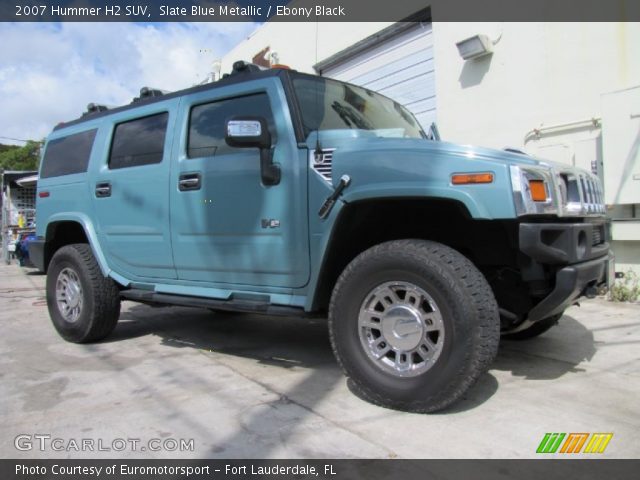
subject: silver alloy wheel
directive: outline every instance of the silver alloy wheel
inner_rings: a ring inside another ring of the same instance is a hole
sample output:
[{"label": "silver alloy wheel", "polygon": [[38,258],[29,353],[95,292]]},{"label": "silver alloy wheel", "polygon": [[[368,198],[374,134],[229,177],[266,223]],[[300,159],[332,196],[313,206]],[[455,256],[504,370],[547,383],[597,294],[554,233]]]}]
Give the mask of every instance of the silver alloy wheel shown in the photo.
[{"label": "silver alloy wheel", "polygon": [[82,311],[83,303],[83,291],[78,274],[72,268],[64,268],[58,275],[56,282],[56,299],[59,312],[67,322],[73,323],[77,322]]},{"label": "silver alloy wheel", "polygon": [[366,297],[360,308],[358,322],[359,337],[367,356],[379,367],[385,371],[399,377],[413,377],[423,374],[432,367],[442,352],[445,334],[442,316],[433,298],[421,288],[409,282],[394,281],[382,284],[373,289]]}]

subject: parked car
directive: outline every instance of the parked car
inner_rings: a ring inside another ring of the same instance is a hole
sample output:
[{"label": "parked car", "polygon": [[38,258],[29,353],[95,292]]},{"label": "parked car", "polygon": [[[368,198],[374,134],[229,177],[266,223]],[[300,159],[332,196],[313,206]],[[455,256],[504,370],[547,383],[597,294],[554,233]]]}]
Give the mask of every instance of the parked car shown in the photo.
[{"label": "parked car", "polygon": [[375,92],[354,85],[284,69],[263,70],[239,61],[230,75],[217,82],[168,94],[145,88],[132,104],[113,109],[94,106],[81,118],[56,127],[47,140],[38,184],[37,237],[31,244],[31,258],[47,275],[47,302],[53,324],[63,338],[73,342],[91,342],[107,337],[117,324],[122,298],[145,303],[180,305],[280,315],[327,314],[331,342],[338,361],[360,395],[382,406],[418,412],[433,412],[453,404],[489,368],[497,352],[500,334],[519,338],[535,336],[550,328],[579,297],[593,295],[612,267],[601,184],[594,175],[570,166],[553,164],[523,154],[429,140],[415,117],[404,106]]},{"label": "parked car", "polygon": [[29,256],[29,245],[36,237],[34,233],[21,233],[18,238],[15,245],[15,255],[17,259],[20,266],[25,267],[33,266]]}]

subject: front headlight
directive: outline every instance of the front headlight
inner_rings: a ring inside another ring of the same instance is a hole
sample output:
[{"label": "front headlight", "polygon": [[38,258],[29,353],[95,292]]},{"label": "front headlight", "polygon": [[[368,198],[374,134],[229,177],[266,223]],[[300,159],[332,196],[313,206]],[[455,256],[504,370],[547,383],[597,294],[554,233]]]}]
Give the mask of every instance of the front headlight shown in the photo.
[{"label": "front headlight", "polygon": [[553,171],[549,168],[529,166],[510,166],[511,181],[515,208],[518,216],[537,214],[558,214],[559,194]]}]

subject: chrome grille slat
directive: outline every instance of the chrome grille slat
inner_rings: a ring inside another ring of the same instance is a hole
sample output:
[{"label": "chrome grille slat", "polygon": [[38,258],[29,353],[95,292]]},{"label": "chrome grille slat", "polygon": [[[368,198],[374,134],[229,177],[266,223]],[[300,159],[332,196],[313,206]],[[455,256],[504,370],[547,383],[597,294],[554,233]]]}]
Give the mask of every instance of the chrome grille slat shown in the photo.
[{"label": "chrome grille slat", "polygon": [[332,167],[333,153],[335,149],[322,149],[317,155],[316,150],[310,151],[310,163],[312,168],[326,181],[330,183],[332,182]]},{"label": "chrome grille slat", "polygon": [[564,183],[564,187],[567,193],[565,198],[562,198],[563,204],[563,211],[568,215],[600,215],[605,213],[606,209],[603,200],[603,190],[599,179],[595,176],[591,174],[574,170],[561,170],[558,178]]}]

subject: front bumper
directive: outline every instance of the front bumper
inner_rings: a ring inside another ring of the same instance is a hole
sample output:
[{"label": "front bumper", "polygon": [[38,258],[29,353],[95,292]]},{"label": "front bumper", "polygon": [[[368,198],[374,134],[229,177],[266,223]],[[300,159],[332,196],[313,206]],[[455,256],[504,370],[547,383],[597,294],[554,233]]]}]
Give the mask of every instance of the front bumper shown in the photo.
[{"label": "front bumper", "polygon": [[555,272],[555,285],[552,291],[531,309],[526,319],[533,323],[562,312],[571,305],[588,290],[608,282],[609,273],[612,269],[613,258],[609,252],[609,224],[604,219],[589,223],[561,223],[557,224],[531,223],[520,224],[519,237],[520,251],[530,259],[531,264],[539,269],[550,269]]}]

